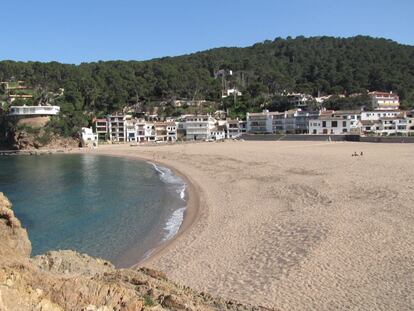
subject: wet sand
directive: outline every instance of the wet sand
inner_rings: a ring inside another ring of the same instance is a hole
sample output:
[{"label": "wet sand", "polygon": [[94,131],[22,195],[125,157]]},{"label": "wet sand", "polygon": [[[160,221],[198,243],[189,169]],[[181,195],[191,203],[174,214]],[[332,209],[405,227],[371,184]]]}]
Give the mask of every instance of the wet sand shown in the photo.
[{"label": "wet sand", "polygon": [[[222,143],[205,143],[130,147],[126,145],[102,146],[95,150],[84,152],[141,158],[169,166],[188,178],[192,203],[180,233],[167,247],[161,249],[144,264],[164,271],[173,280],[202,291],[280,310],[333,310],[337,309],[380,310],[409,310],[414,308],[414,150],[414,144],[381,144],[330,142],[266,142],[230,141]],[[363,151],[364,156],[352,157],[353,152]]]}]

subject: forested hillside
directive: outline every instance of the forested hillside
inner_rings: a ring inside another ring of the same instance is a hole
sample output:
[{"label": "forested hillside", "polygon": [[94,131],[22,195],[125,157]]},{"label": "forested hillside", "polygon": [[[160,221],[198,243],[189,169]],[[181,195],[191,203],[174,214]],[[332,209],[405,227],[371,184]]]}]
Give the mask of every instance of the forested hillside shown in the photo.
[{"label": "forested hillside", "polygon": [[0,61],[0,80],[24,80],[28,85],[50,91],[65,88],[65,96],[58,100],[64,114],[73,117],[75,122],[84,121],[92,115],[98,115],[119,110],[127,104],[174,98],[194,98],[221,101],[222,80],[214,78],[214,73],[220,69],[231,69],[234,73],[231,77],[229,83],[243,91],[244,95],[238,103],[229,102],[230,108],[241,113],[247,109],[252,109],[269,105],[284,91],[293,91],[314,94],[350,94],[370,90],[393,91],[399,94],[406,108],[414,103],[414,47],[399,44],[390,40],[359,36],[351,38],[318,37],[308,38],[301,37],[281,39],[259,43],[247,48],[219,48],[184,56],[163,58],[146,61],[114,61],[87,63],[76,65],[53,63]]}]

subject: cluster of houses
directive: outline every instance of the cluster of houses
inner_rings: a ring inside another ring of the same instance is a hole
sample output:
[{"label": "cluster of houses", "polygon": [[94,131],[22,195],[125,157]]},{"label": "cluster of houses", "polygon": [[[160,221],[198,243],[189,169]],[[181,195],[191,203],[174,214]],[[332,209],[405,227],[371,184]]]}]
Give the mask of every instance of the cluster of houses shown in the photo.
[{"label": "cluster of houses", "polygon": [[404,111],[399,109],[399,96],[392,93],[376,92],[371,92],[370,95],[374,109],[370,111],[357,110],[349,111],[318,110],[316,111],[304,111],[299,108],[283,112],[269,112],[267,109],[259,113],[247,113],[247,132],[259,134],[269,133],[292,134],[331,135],[345,135],[349,134],[362,135],[409,135],[414,134],[414,117],[412,111]]},{"label": "cluster of houses", "polygon": [[[197,141],[212,141],[239,138],[243,133],[260,134],[274,133],[279,134],[339,135],[414,135],[414,118],[413,111],[400,110],[399,98],[397,94],[380,92],[370,92],[373,110],[336,111],[323,109],[312,111],[300,106],[306,101],[302,97],[299,101],[296,109],[280,112],[271,112],[267,110],[257,113],[247,113],[246,121],[228,119],[224,111],[218,111],[213,115],[184,115],[176,119],[168,118],[161,120],[155,115],[144,118],[137,118],[126,112],[108,115],[104,118],[96,119],[94,123],[94,128],[83,128],[81,134],[84,145],[97,145],[98,141],[123,142],[133,142],[137,143],[150,142],[174,142],[178,140]],[[27,106],[12,106],[8,110],[8,115],[12,117],[34,117],[59,115],[60,107],[49,105]],[[297,98],[296,93],[293,98]]]},{"label": "cluster of houses", "polygon": [[172,119],[160,120],[148,118],[134,118],[130,115],[126,114],[113,114],[100,119],[95,119],[95,134],[92,129],[84,130],[85,134],[83,140],[92,141],[96,139],[101,141],[122,142],[135,142],[139,143],[148,142],[174,142],[178,140],[205,141],[211,141],[236,138],[246,131],[246,122],[244,121],[227,119],[223,120],[218,120],[209,115],[184,115],[174,120]]}]

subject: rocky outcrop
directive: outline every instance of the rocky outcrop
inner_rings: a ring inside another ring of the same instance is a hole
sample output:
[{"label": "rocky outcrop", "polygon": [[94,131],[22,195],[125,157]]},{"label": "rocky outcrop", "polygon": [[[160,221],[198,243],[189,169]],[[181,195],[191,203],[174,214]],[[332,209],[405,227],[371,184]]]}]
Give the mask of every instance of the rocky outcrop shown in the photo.
[{"label": "rocky outcrop", "polygon": [[38,132],[34,133],[29,132],[26,130],[15,130],[11,136],[9,143],[11,149],[18,150],[50,149],[57,149],[74,148],[79,147],[79,140],[72,138],[66,138],[55,135],[49,134],[42,130]]},{"label": "rocky outcrop", "polygon": [[146,310],[260,310],[261,308],[243,305],[236,302],[216,298],[204,293],[199,293],[187,287],[178,285],[168,280],[164,274],[154,270],[143,268],[137,270],[123,269],[118,270],[109,262],[71,251],[54,251],[43,255],[30,258],[31,245],[26,232],[12,211],[10,201],[0,192],[0,311],[40,310],[44,311],[51,310]]},{"label": "rocky outcrop", "polygon": [[31,246],[26,230],[22,228],[21,223],[14,215],[10,201],[0,191],[0,238],[1,236],[0,245],[0,261],[3,257],[6,261],[9,258],[29,257],[31,252]]}]

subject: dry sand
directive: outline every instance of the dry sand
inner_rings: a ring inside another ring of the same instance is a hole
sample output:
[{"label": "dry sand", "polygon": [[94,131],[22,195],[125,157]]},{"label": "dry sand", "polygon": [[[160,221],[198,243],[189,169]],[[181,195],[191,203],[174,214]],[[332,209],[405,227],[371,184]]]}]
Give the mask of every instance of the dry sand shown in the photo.
[{"label": "dry sand", "polygon": [[[91,153],[134,156],[159,162],[174,168],[188,177],[198,192],[200,202],[198,216],[194,223],[170,245],[145,263],[166,272],[169,277],[178,282],[213,294],[280,310],[414,310],[414,144],[379,144],[332,142],[240,142],[233,142],[140,147],[118,146],[102,146]],[[350,157],[354,151],[364,151],[363,157]]]}]

